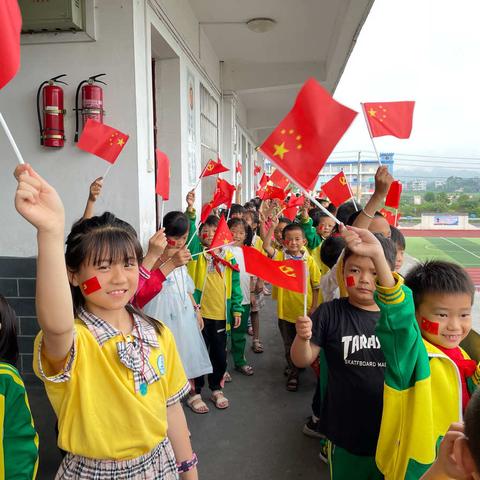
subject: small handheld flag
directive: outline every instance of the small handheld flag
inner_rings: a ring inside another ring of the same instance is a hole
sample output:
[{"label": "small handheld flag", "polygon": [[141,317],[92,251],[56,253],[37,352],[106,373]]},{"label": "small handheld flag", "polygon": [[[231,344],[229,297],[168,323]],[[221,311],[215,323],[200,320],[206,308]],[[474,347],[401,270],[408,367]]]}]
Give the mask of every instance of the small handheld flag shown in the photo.
[{"label": "small handheld flag", "polygon": [[264,255],[253,247],[243,246],[243,250],[245,263],[245,268],[248,273],[257,276],[278,287],[283,288],[304,294],[305,288],[305,275],[304,262],[301,260],[294,260],[274,261]]},{"label": "small handheld flag", "polygon": [[156,186],[155,192],[164,200],[169,200],[170,178],[170,162],[168,156],[163,152],[159,150],[156,150],[157,171]]},{"label": "small handheld flag", "polygon": [[341,171],[321,187],[322,190],[332,203],[337,207],[344,203],[352,197],[352,193],[348,183],[348,181],[343,171]]},{"label": "small handheld flag", "polygon": [[201,173],[199,178],[201,178],[229,171],[229,169],[222,164],[220,159],[218,158],[217,162],[212,159],[210,159]]},{"label": "small handheld flag", "polygon": [[228,226],[224,216],[221,217],[216,230],[210,246],[210,249],[221,247],[234,242],[232,234]]},{"label": "small handheld flag", "polygon": [[409,138],[412,130],[413,115],[415,103],[414,101],[402,101],[398,102],[370,102],[362,104],[370,135],[372,138],[389,135],[394,136],[398,138],[405,139]]},{"label": "small handheld flag", "polygon": [[391,184],[385,200],[385,206],[397,209],[399,208],[401,195],[402,191],[402,185],[400,181],[396,180]]},{"label": "small handheld flag", "polygon": [[76,147],[93,154],[103,159],[109,163],[114,164],[130,137],[118,130],[89,118],[86,123]]}]

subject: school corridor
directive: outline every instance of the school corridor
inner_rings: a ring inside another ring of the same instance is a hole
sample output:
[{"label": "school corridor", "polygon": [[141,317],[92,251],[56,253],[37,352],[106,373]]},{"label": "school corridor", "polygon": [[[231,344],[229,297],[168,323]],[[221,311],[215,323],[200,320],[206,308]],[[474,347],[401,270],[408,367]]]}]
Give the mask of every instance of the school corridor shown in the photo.
[{"label": "school corridor", "polygon": [[[310,405],[315,383],[314,373],[309,370],[303,373],[298,393],[287,392],[285,388],[283,345],[276,326],[276,304],[267,297],[266,306],[262,312],[261,336],[265,349],[264,354],[256,354],[247,349],[247,360],[255,367],[255,375],[248,377],[230,369],[233,381],[227,384],[224,391],[230,402],[230,407],[225,411],[216,410],[212,403],[208,402],[210,413],[198,416],[186,408],[187,419],[192,436],[192,444],[199,457],[199,472],[201,480],[211,480],[221,477],[231,480],[286,480],[309,479],[323,480],[328,478],[328,468],[319,458],[318,442],[302,434],[303,423],[310,413]],[[40,462],[38,480],[52,480],[61,458],[55,442],[55,418],[41,385],[34,384],[28,387],[29,398],[36,426],[40,436]]]}]

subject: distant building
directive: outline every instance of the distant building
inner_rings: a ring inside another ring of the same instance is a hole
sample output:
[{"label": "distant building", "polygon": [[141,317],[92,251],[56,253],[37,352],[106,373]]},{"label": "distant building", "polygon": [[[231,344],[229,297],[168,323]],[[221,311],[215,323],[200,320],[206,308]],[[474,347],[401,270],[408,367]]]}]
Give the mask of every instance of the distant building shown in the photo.
[{"label": "distant building", "polygon": [[[355,198],[361,200],[363,196],[369,196],[373,193],[375,184],[374,177],[379,165],[378,160],[366,159],[362,159],[360,153],[359,158],[354,157],[347,159],[336,159],[328,160],[321,172],[316,187],[317,192],[321,189],[321,186],[342,170],[347,178]],[[388,167],[389,172],[393,175],[394,158],[394,153],[380,153],[381,164]]]},{"label": "distant building", "polygon": [[413,191],[426,191],[427,187],[427,181],[425,180],[415,180],[410,183],[411,189]]},{"label": "distant building", "polygon": [[435,180],[434,184],[435,188],[440,188],[445,186],[446,184],[446,180]]}]

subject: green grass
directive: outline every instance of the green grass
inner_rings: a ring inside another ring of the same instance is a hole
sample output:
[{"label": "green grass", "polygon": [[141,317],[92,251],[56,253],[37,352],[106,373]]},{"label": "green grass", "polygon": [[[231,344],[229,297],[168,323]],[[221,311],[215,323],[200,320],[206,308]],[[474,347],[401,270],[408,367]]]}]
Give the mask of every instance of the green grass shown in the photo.
[{"label": "green grass", "polygon": [[438,259],[455,262],[467,268],[472,267],[480,267],[480,238],[454,238],[432,237],[428,238],[424,237],[408,237],[406,240],[406,253],[420,260],[433,259]]}]

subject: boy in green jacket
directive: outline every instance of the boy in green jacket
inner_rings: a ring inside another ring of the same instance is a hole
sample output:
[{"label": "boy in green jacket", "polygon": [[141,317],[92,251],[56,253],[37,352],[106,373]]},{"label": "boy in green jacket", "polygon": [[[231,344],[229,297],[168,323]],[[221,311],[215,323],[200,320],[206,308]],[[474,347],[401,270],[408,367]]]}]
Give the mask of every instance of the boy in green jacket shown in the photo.
[{"label": "boy in green jacket", "polygon": [[407,275],[404,286],[400,277],[391,273],[377,239],[370,232],[349,226],[348,234],[345,238],[348,248],[362,255],[370,256],[375,266],[377,277],[376,301],[382,312],[376,330],[386,361],[383,414],[376,454],[376,463],[387,480],[419,479],[435,460],[439,444],[451,424],[462,421],[464,409],[479,379],[478,367],[459,346],[471,329],[471,311],[474,295],[474,286],[467,273],[459,266],[452,263],[440,261],[429,261],[418,265]]}]

